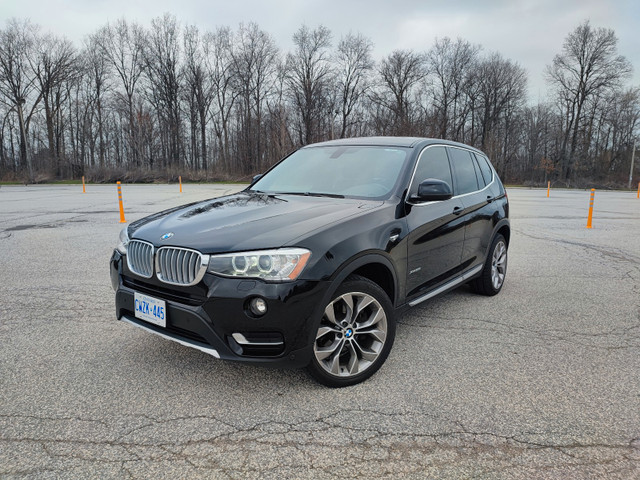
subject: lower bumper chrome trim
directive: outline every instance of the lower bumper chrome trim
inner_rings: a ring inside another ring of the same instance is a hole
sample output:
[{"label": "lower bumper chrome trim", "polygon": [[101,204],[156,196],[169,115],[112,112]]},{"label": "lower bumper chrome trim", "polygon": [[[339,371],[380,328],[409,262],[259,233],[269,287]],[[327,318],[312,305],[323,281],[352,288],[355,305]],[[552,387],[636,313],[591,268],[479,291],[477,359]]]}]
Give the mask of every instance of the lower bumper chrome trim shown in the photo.
[{"label": "lower bumper chrome trim", "polygon": [[232,333],[232,337],[237,343],[241,345],[256,346],[276,346],[283,345],[283,341],[269,342],[257,342],[248,340],[242,333]]},{"label": "lower bumper chrome trim", "polygon": [[175,337],[169,333],[162,333],[152,328],[143,325],[129,316],[123,315],[120,320],[139,328],[145,331],[159,336],[163,338],[180,344],[192,348],[196,349],[213,356],[219,359],[220,357],[216,350],[188,340]]}]

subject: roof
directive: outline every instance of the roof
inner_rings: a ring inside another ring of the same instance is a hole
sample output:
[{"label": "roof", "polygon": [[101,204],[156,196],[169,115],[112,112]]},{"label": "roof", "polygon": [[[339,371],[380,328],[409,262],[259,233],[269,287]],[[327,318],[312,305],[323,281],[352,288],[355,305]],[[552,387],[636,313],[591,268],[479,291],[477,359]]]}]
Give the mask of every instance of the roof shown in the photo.
[{"label": "roof", "polygon": [[477,149],[469,145],[451,141],[433,138],[417,137],[377,136],[370,137],[360,137],[337,139],[308,145],[302,148],[321,146],[338,146],[343,145],[378,146],[401,147],[413,148],[419,145],[424,146],[435,143],[440,144],[456,146],[462,146],[483,153]]},{"label": "roof", "polygon": [[308,145],[309,146],[358,145],[387,146],[412,147],[421,141],[425,140],[424,138],[412,137],[376,136],[370,137],[362,137],[346,138],[327,141]]}]

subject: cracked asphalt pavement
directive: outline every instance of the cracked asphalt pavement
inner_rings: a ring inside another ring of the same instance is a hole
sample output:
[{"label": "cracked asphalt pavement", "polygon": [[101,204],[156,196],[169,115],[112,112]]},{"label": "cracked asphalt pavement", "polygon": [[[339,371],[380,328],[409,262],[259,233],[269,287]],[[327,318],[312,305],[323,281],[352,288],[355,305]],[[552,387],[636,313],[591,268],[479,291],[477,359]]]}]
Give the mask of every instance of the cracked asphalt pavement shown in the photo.
[{"label": "cracked asphalt pavement", "polygon": [[[465,286],[413,309],[400,317],[395,345],[386,363],[373,378],[357,386],[335,390],[316,385],[304,371],[275,370],[224,362],[115,321],[114,296],[109,282],[108,260],[120,233],[116,187],[89,185],[85,195],[78,186],[1,186],[0,191],[0,478],[39,478],[256,478],[381,478],[640,479],[640,200],[629,192],[596,192],[593,230],[585,229],[589,192],[553,190],[547,200],[545,190],[509,189],[512,229],[507,279],[501,295],[490,298],[475,295]],[[162,209],[239,190],[241,185],[185,185],[181,196],[176,185],[122,185],[126,217],[129,222]]]}]

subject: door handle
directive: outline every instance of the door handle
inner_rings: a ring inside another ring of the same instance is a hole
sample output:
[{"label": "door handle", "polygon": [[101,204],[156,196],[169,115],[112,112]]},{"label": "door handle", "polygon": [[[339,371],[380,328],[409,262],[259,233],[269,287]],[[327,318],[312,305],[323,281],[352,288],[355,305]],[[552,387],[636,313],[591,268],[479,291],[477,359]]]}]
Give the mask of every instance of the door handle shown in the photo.
[{"label": "door handle", "polygon": [[486,198],[488,203],[491,203],[494,199],[495,201],[495,198],[489,195],[488,194]]},{"label": "door handle", "polygon": [[462,213],[463,209],[462,207],[458,206],[454,207],[452,214],[453,213],[455,215],[460,215]]}]

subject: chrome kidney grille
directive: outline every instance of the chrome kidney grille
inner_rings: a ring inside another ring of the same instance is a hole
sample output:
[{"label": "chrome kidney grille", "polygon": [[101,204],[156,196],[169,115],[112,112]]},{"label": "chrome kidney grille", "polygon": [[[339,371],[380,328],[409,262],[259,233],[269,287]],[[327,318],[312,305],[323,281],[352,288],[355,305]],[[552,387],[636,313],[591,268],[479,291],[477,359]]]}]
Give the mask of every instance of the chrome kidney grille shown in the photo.
[{"label": "chrome kidney grille", "polygon": [[153,268],[154,248],[152,244],[137,240],[131,240],[127,246],[127,264],[130,271],[139,276],[146,278],[150,278],[153,273]]},{"label": "chrome kidney grille", "polygon": [[158,279],[166,283],[175,285],[188,286],[197,284],[203,278],[209,260],[208,255],[202,255],[199,251],[184,248],[174,247],[162,247],[158,249],[156,256],[156,272]]}]

